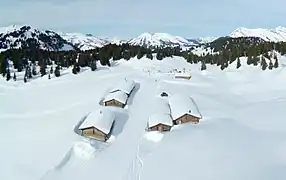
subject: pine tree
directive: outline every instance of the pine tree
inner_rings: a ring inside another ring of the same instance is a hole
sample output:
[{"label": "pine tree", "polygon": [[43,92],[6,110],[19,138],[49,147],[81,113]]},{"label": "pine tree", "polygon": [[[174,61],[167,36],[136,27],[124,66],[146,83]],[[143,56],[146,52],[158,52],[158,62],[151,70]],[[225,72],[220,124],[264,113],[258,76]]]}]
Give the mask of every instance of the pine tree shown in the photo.
[{"label": "pine tree", "polygon": [[32,74],[30,65],[29,64],[26,68],[26,73],[25,73],[28,79],[31,79],[32,78]]},{"label": "pine tree", "polygon": [[229,64],[227,60],[224,64],[224,69],[228,67]]},{"label": "pine tree", "polygon": [[271,59],[268,67],[270,71],[271,70],[273,69],[273,64]]},{"label": "pine tree", "polygon": [[159,60],[163,60],[163,54],[160,52],[158,52],[156,56],[156,59]]},{"label": "pine tree", "polygon": [[252,65],[257,66],[259,61],[259,57],[253,57],[253,61],[252,59],[253,63],[254,64]]},{"label": "pine tree", "polygon": [[274,66],[274,68],[278,68],[279,64],[278,65],[278,60],[277,56],[274,56],[275,61]]},{"label": "pine tree", "polygon": [[238,56],[236,68],[239,69],[241,66],[240,58]]},{"label": "pine tree", "polygon": [[36,67],[34,63],[32,66],[32,75],[35,76],[37,75]]},{"label": "pine tree", "polygon": [[81,69],[78,63],[76,65],[76,69],[77,73],[80,73],[80,69]]},{"label": "pine tree", "polygon": [[7,59],[3,57],[5,56],[0,53],[0,72],[1,72],[3,77],[5,77],[5,76],[7,72]]},{"label": "pine tree", "polygon": [[24,83],[28,82],[27,81],[27,76],[24,76]]},{"label": "pine tree", "polygon": [[44,61],[42,59],[40,66],[40,70],[41,76],[42,78],[45,74],[46,76],[46,65]]},{"label": "pine tree", "polygon": [[55,72],[55,77],[59,77],[60,75],[60,68],[59,64],[56,68],[54,74]]},{"label": "pine tree", "polygon": [[220,69],[223,70],[225,69],[224,63],[222,63]]},{"label": "pine tree", "polygon": [[7,72],[6,80],[9,81],[11,78],[10,69],[8,67]]},{"label": "pine tree", "polygon": [[153,60],[153,57],[152,53],[147,53],[146,56],[148,59]]},{"label": "pine tree", "polygon": [[251,56],[249,55],[248,54],[247,60],[247,64],[250,65],[252,64],[253,60]]},{"label": "pine tree", "polygon": [[75,63],[73,66],[72,72],[73,74],[77,74],[78,73],[77,69],[77,65]]},{"label": "pine tree", "polygon": [[97,66],[96,61],[92,61],[91,64],[91,71],[95,71],[97,68]]},{"label": "pine tree", "polygon": [[261,58],[261,64],[262,70],[266,70],[267,66],[268,66],[266,61],[263,55]]},{"label": "pine tree", "polygon": [[204,59],[201,63],[201,71],[206,70],[207,69]]},{"label": "pine tree", "polygon": [[15,71],[13,77],[14,81],[18,80],[17,79]]},{"label": "pine tree", "polygon": [[53,66],[54,65],[51,65],[50,72],[50,74],[53,74],[54,73]]},{"label": "pine tree", "polygon": [[137,59],[141,59],[144,55],[145,54],[141,51],[139,51],[137,55]]}]

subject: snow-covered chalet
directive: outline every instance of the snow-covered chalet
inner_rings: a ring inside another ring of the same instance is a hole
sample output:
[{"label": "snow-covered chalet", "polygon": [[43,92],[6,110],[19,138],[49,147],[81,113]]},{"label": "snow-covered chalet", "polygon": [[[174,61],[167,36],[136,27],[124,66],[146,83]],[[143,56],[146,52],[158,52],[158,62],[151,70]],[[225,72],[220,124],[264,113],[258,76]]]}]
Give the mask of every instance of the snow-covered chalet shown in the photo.
[{"label": "snow-covered chalet", "polygon": [[171,111],[171,115],[173,120],[173,124],[175,125],[185,123],[191,122],[192,123],[199,123],[200,119],[202,118],[196,105],[192,99],[189,96],[181,94],[173,94],[169,99],[169,103]]},{"label": "snow-covered chalet", "polygon": [[147,130],[150,131],[161,131],[159,132],[166,131],[170,131],[173,125],[173,122],[170,113],[170,109],[169,105],[167,101],[161,98],[157,98],[154,103],[154,105],[153,114],[149,117],[147,125]]},{"label": "snow-covered chalet", "polygon": [[126,104],[128,98],[127,94],[122,91],[117,91],[109,93],[108,93],[106,97],[104,98],[103,102],[105,106],[112,106],[117,107],[124,108],[124,107]]},{"label": "snow-covered chalet", "polygon": [[80,126],[79,129],[81,131],[81,135],[85,137],[101,141],[107,141],[111,135],[112,130],[115,122],[115,116],[112,112],[107,110],[108,109],[103,109],[91,113]]}]

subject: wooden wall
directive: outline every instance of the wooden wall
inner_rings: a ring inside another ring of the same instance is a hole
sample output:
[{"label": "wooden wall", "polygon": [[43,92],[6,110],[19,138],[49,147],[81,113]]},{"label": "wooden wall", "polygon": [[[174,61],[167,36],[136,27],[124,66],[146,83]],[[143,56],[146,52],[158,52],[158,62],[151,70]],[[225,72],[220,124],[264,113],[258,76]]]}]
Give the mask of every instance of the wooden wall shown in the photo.
[{"label": "wooden wall", "polygon": [[110,101],[105,102],[105,106],[111,106],[123,108],[124,106],[124,104],[118,101],[114,100],[110,100]]},{"label": "wooden wall", "polygon": [[196,124],[199,123],[200,118],[187,114],[184,115],[177,119],[173,121],[175,125],[179,124],[188,123],[188,122]]}]

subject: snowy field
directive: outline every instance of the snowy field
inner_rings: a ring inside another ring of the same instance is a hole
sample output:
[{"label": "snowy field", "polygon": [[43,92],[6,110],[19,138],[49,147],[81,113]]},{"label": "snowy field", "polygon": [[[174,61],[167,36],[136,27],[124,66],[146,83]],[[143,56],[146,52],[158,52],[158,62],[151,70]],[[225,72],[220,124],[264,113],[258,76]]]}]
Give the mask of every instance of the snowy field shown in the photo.
[{"label": "snowy field", "polygon": [[[181,58],[167,58],[162,61],[141,60],[119,61],[110,68],[100,67],[96,72],[86,71],[74,76],[69,68],[63,77],[49,79],[45,76],[38,78],[28,83],[0,81],[0,176],[0,180],[67,180],[90,179],[119,180],[156,180],[160,179],[171,180],[277,180],[286,179],[286,123],[285,119],[286,115],[286,69],[282,67],[271,71],[267,70],[263,72],[260,67],[246,66],[242,59],[242,68],[235,70],[236,63],[231,64],[229,68],[223,72],[217,67],[208,66],[206,71],[200,72],[200,65],[191,65]],[[116,83],[126,77],[136,82],[136,87],[128,100],[128,104],[124,109],[110,108],[116,114],[116,122],[112,136],[108,143],[99,143],[85,139],[75,133],[74,128],[88,113],[102,108],[99,102]],[[183,124],[175,127],[168,133],[146,133],[145,129],[148,118],[153,113],[155,101],[163,91],[171,95],[175,93],[184,93],[190,95],[195,101],[203,118],[199,124]],[[175,68],[179,71],[190,72],[192,76],[191,80],[174,79]],[[285,59],[279,63],[286,63]]]}]

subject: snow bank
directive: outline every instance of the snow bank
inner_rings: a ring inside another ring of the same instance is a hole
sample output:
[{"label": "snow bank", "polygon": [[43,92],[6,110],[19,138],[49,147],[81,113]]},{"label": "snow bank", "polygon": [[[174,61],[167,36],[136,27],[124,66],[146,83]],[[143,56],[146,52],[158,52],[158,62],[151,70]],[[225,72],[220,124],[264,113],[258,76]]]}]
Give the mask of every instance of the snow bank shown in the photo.
[{"label": "snow bank", "polygon": [[164,135],[163,133],[155,131],[151,131],[153,132],[146,132],[146,134],[144,136],[145,139],[149,141],[155,142],[159,142],[163,139]]}]

